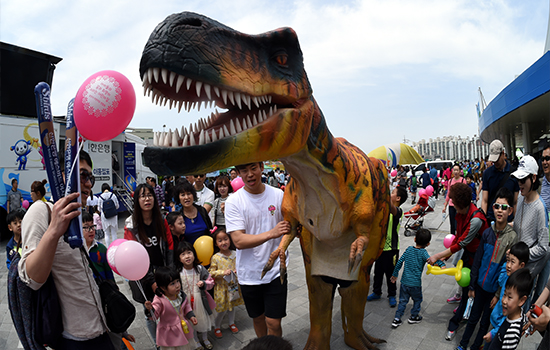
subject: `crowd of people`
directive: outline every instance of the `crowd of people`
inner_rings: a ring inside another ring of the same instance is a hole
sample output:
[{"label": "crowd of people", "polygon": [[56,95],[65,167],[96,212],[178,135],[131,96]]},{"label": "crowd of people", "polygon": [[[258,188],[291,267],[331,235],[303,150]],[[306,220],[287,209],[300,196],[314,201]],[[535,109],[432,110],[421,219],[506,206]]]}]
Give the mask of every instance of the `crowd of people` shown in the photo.
[{"label": "crowd of people", "polygon": [[[550,309],[548,309],[550,262],[548,211],[550,207],[550,143],[544,148],[539,161],[527,154],[513,167],[507,159],[502,142],[494,140],[487,160],[457,163],[451,167],[425,169],[422,176],[407,175],[408,168],[399,167],[392,179],[390,215],[385,244],[373,268],[373,290],[366,300],[373,302],[382,298],[382,284],[385,275],[389,306],[397,308],[391,327],[398,328],[401,324],[410,298],[413,302],[408,323],[414,324],[422,321],[422,272],[426,264],[446,267],[445,262],[470,269],[470,283],[456,289],[446,302],[458,304],[450,321],[444,339],[453,340],[465,315],[467,323],[457,348],[487,349],[516,348],[522,334],[532,334],[536,329],[545,335],[538,349],[548,349]],[[262,270],[271,252],[278,247],[282,235],[290,232],[290,223],[283,219],[281,208],[284,189],[289,180],[288,175],[278,169],[266,171],[262,162],[239,165],[212,181],[203,174],[181,177],[148,178],[146,183],[139,184],[133,194],[133,213],[125,221],[123,238],[143,244],[149,258],[149,271],[140,281],[129,281],[133,299],[140,304],[153,342],[161,349],[213,349],[207,333],[217,338],[223,337],[222,322],[227,315],[230,333],[240,332],[235,320],[236,306],[244,305],[257,337],[276,344],[272,337],[282,337],[282,320],[286,315],[288,280],[274,268],[262,278]],[[94,182],[89,155],[80,151],[81,203],[72,202],[78,194],[67,195],[54,204],[45,200],[44,181],[32,183],[33,204],[26,212],[17,207],[23,202],[17,195],[17,181],[13,182],[9,197],[8,225],[14,236],[7,245],[7,266],[18,255],[20,280],[37,291],[51,275],[57,288],[61,305],[64,329],[58,349],[125,349],[124,341],[135,341],[131,334],[109,332],[95,278],[114,281],[114,276],[106,258],[108,245],[117,239],[118,217],[105,214],[107,206],[120,207],[108,184],[104,184],[99,196],[90,196]],[[423,228],[416,232],[415,243],[400,255],[399,232],[404,213],[401,207],[411,193],[411,204],[416,204],[418,188],[433,188],[430,196],[444,198],[443,212],[448,214],[453,241],[448,248],[430,256],[425,248],[430,244],[432,232]],[[62,239],[71,219],[78,215],[77,207],[86,207],[82,214],[85,250],[72,249]],[[201,261],[193,244],[204,236],[211,237],[214,253],[209,261]],[[239,176],[245,186],[234,192],[232,183]],[[100,277],[93,274],[82,254],[87,254]],[[543,311],[536,319],[530,306],[537,305]],[[471,346],[470,341],[479,322],[479,328]],[[287,267],[290,257],[286,253]]]},{"label": "crowd of people", "polygon": [[[550,269],[549,225],[550,193],[550,142],[543,145],[539,162],[532,155],[525,155],[513,165],[508,160],[501,140],[494,140],[489,147],[490,152],[486,160],[456,163],[452,167],[434,168],[424,168],[420,179],[413,173],[407,177],[407,168],[399,167],[393,171],[392,185],[399,194],[396,198],[406,198],[405,188],[410,192],[414,205],[418,188],[428,189],[431,185],[432,192],[423,191],[423,196],[432,196],[436,199],[440,190],[445,198],[443,208],[444,218],[448,211],[452,241],[446,249],[429,257],[424,249],[429,244],[431,235],[428,229],[421,229],[416,232],[415,245],[407,248],[399,259],[399,247],[395,218],[390,215],[390,223],[383,253],[375,262],[373,291],[368,298],[368,302],[381,299],[382,278],[386,275],[389,306],[396,307],[396,283],[399,271],[404,263],[399,299],[399,305],[391,327],[396,328],[402,324],[401,318],[410,297],[414,303],[408,323],[419,323],[422,319],[420,314],[422,298],[421,275],[425,264],[444,266],[443,262],[451,259],[453,265],[462,266],[469,271],[469,283],[459,286],[446,302],[458,304],[453,317],[449,321],[445,339],[450,341],[455,337],[462,321],[468,320],[457,349],[515,349],[518,345],[522,335],[528,336],[538,329],[544,337],[537,349],[548,349],[550,345],[549,319]],[[472,344],[470,341],[479,322],[479,328]],[[421,204],[419,200],[420,207],[428,205],[426,200]],[[533,309],[540,310],[538,318]],[[386,257],[390,251],[392,259]]]}]

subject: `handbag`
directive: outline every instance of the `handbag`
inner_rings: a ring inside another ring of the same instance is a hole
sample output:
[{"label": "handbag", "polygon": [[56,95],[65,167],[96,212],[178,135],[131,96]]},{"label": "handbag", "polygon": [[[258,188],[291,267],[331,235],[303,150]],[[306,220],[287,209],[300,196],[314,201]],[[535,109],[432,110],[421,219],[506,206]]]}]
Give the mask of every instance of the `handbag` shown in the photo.
[{"label": "handbag", "polygon": [[239,287],[238,283],[234,282],[228,284],[228,289],[229,301],[234,301],[238,300],[241,296],[240,297]]},{"label": "handbag", "polygon": [[102,279],[95,267],[88,254],[82,246],[81,249],[83,253],[84,253],[88,261],[89,265],[96,277],[96,282],[98,286],[102,303],[103,310],[109,330],[114,333],[123,333],[128,329],[134,320],[136,315],[135,307],[118,288],[114,282]]}]

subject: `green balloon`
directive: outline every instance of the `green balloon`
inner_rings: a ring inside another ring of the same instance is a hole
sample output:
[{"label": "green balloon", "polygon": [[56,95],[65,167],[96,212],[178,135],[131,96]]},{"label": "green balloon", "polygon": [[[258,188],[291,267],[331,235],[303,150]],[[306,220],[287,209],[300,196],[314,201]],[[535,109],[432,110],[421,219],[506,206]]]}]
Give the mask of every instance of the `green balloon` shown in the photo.
[{"label": "green balloon", "polygon": [[466,267],[462,269],[462,273],[461,278],[457,283],[462,287],[466,287],[469,286],[470,282],[470,274],[471,270],[468,268]]}]

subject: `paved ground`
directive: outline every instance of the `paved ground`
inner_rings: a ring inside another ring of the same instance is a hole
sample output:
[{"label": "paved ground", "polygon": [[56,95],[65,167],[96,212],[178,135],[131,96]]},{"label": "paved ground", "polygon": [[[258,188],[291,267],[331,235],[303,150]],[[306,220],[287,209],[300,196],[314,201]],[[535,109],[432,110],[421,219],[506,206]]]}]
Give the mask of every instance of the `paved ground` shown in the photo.
[{"label": "paved ground", "polygon": [[[421,314],[424,320],[419,324],[411,325],[406,322],[397,329],[392,329],[390,325],[396,310],[389,307],[384,288],[382,300],[367,303],[365,310],[364,329],[373,336],[387,340],[386,344],[379,345],[381,350],[397,349],[401,350],[426,349],[453,350],[457,345],[464,330],[464,325],[459,328],[458,336],[451,341],[446,341],[444,337],[448,321],[451,317],[454,306],[446,303],[446,299],[451,295],[456,286],[453,277],[445,275],[437,276],[423,274],[424,299]],[[299,244],[296,240],[290,247],[291,261],[289,269],[289,293],[287,309],[288,316],[283,319],[283,334],[293,345],[295,349],[302,349],[307,341],[309,324],[307,289]],[[209,337],[214,344],[215,349],[239,350],[255,337],[252,324],[243,307],[238,307],[236,317],[236,323],[240,330],[238,334],[232,335],[228,328],[227,321],[222,325],[223,339],[216,340],[211,333]],[[13,350],[21,348],[8,309],[6,280],[7,276],[6,264],[0,263],[0,349]],[[443,240],[449,229],[448,218],[439,230],[435,230],[441,222],[441,210],[443,206],[443,200],[439,199],[435,213],[428,214],[424,226],[432,230],[432,243],[428,248],[430,255],[443,249]],[[135,349],[155,349],[146,328],[141,306],[136,303],[137,317],[129,331],[136,337]],[[331,349],[350,349],[344,344],[340,310],[341,298],[337,295],[334,302],[333,313],[333,328],[331,342]],[[542,338],[537,334],[522,341],[518,349],[535,349]],[[414,242],[414,237],[403,237],[403,222],[400,234],[401,252]],[[117,282],[123,291],[130,296],[129,288],[121,277],[117,275]],[[4,256],[6,241],[0,243],[0,256]],[[123,236],[123,221],[120,217],[119,239]],[[407,308],[403,321],[409,317],[411,302]],[[406,211],[412,206],[409,201],[402,206]]]}]

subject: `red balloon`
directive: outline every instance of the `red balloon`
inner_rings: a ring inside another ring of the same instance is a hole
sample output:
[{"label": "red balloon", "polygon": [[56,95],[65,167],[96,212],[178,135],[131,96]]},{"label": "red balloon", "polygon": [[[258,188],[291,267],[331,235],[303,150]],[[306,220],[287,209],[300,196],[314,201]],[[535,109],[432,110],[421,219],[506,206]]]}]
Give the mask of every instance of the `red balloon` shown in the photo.
[{"label": "red balloon", "polygon": [[241,177],[238,177],[231,181],[231,185],[233,189],[235,192],[241,188],[244,187],[244,183]]},{"label": "red balloon", "polygon": [[98,142],[112,139],[125,130],[132,118],[135,110],[136,100],[135,92],[132,85],[128,79],[120,73],[115,71],[105,70],[94,74],[87,79],[85,81],[79,89],[75,99],[73,112],[76,125],[82,136],[89,140]]}]

